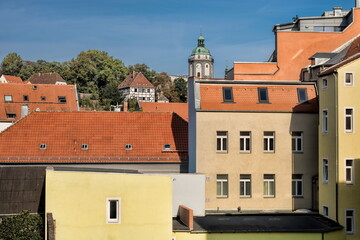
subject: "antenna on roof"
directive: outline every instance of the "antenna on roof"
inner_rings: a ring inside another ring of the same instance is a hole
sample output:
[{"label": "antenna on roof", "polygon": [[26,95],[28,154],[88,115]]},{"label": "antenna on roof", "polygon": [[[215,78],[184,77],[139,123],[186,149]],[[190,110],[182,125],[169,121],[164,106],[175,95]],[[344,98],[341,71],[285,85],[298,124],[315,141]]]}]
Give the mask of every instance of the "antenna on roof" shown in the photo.
[{"label": "antenna on roof", "polygon": [[202,36],[202,25],[200,25],[200,36]]}]

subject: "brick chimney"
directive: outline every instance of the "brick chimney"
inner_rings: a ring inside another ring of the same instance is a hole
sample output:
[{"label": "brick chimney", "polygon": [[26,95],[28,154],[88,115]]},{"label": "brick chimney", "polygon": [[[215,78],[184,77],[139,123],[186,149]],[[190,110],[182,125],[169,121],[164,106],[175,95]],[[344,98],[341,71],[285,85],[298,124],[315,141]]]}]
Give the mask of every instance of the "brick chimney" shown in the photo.
[{"label": "brick chimney", "polygon": [[191,230],[193,230],[194,226],[193,219],[193,210],[182,205],[180,205],[179,208],[179,213],[180,221],[184,224]]},{"label": "brick chimney", "polygon": [[126,101],[124,101],[123,106],[123,112],[128,112],[128,102]]}]

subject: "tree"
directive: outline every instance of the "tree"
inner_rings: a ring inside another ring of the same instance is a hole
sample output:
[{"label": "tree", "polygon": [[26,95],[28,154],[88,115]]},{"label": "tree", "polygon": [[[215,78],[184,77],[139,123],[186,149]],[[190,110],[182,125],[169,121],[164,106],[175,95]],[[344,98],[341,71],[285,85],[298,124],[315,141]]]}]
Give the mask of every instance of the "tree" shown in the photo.
[{"label": "tree", "polygon": [[131,73],[134,71],[136,72],[140,72],[152,83],[153,83],[157,74],[156,71],[152,70],[145,64],[137,64],[128,66],[128,72]]},{"label": "tree", "polygon": [[30,210],[25,210],[17,215],[3,218],[3,219],[0,225],[0,240],[27,240],[29,239],[34,240],[39,240],[43,239],[44,232],[43,231],[43,221],[39,214],[30,214]]},{"label": "tree", "polygon": [[19,76],[20,71],[23,65],[23,61],[21,57],[16,53],[9,53],[9,54],[5,56],[1,64],[1,74],[3,74],[15,76]]},{"label": "tree", "polygon": [[174,81],[174,87],[176,92],[177,92],[180,102],[187,102],[187,83],[184,79],[180,77],[181,78],[176,78]]},{"label": "tree", "polygon": [[121,104],[124,100],[124,96],[121,91],[118,90],[118,86],[119,84],[115,82],[111,82],[101,89],[100,93],[100,97],[102,100],[103,105],[106,106],[106,110],[110,110],[110,105],[114,105]]},{"label": "tree", "polygon": [[156,93],[158,97],[162,95],[169,99],[169,102],[178,102],[179,100],[177,92],[176,92],[173,84],[172,83],[170,78],[166,73],[162,72],[162,73],[157,74],[154,80],[154,85],[156,89]]}]

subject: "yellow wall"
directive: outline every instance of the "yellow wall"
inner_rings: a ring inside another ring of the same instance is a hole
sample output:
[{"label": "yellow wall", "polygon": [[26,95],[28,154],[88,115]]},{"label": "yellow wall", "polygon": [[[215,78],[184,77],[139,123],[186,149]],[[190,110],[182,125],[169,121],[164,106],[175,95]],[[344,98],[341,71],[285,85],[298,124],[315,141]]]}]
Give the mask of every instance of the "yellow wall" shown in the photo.
[{"label": "yellow wall", "polygon": [[[318,118],[317,114],[266,113],[215,112],[197,112],[197,150],[196,157],[197,161],[196,172],[207,175],[206,186],[206,209],[236,209],[239,205],[242,210],[260,210],[275,209],[290,210],[300,208],[311,208],[311,178],[317,174],[317,124]],[[228,174],[229,180],[229,198],[216,198],[216,174]],[[263,174],[275,174],[276,198],[263,198]],[[252,198],[240,198],[240,174],[252,174]],[[304,198],[292,199],[292,173],[303,174]],[[291,148],[291,131],[304,131],[304,153],[293,153]],[[251,131],[252,153],[239,153],[239,141],[240,131]],[[216,153],[216,131],[227,131],[229,147],[227,153]],[[263,153],[263,131],[275,131],[275,153]]]},{"label": "yellow wall", "polygon": [[197,233],[181,232],[177,232],[173,233],[177,240],[220,240],[218,239],[225,240],[237,240],[241,239],[246,240],[290,240],[288,239],[295,240],[343,240],[344,236],[341,233],[341,231],[336,231],[338,232],[324,233],[324,238],[322,238],[322,233],[210,233]]},{"label": "yellow wall", "polygon": [[[46,179],[46,213],[52,213],[56,223],[56,239],[66,240],[67,239],[110,239],[157,239],[171,240],[172,225],[171,194],[171,178],[167,176],[162,176],[135,174],[98,173],[82,172],[66,172],[47,170]],[[106,198],[117,197],[121,198],[121,224],[106,224]]]}]

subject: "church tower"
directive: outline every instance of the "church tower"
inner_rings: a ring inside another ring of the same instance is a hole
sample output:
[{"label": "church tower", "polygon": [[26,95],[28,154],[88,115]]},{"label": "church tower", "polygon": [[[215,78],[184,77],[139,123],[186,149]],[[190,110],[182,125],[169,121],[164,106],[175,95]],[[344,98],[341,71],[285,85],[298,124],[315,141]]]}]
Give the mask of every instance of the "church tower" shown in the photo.
[{"label": "church tower", "polygon": [[192,51],[191,55],[188,60],[188,65],[189,77],[196,76],[194,77],[207,78],[213,78],[213,68],[214,60],[211,55],[209,50],[205,47],[204,38],[201,33],[198,39],[198,46]]}]

